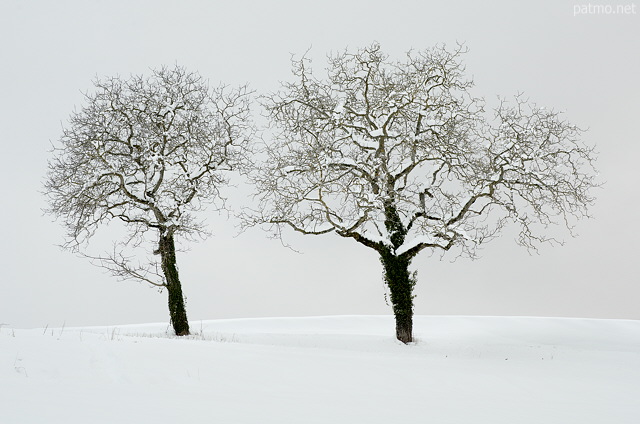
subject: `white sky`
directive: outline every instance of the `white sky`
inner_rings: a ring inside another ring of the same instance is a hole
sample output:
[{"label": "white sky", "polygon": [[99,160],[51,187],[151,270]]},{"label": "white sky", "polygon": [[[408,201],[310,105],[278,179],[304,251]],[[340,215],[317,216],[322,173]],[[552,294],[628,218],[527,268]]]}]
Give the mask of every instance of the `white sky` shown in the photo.
[{"label": "white sky", "polygon": [[[466,57],[468,74],[476,80],[475,92],[493,103],[496,95],[509,96],[521,91],[538,104],[566,111],[567,119],[588,130],[583,140],[600,150],[599,169],[605,184],[592,211],[595,218],[578,224],[579,239],[568,239],[564,247],[543,247],[537,257],[516,246],[510,233],[483,248],[482,258],[474,262],[421,254],[413,262],[419,274],[415,312],[421,314],[537,315],[640,319],[640,279],[637,272],[639,228],[638,197],[640,143],[636,126],[640,113],[640,7],[631,15],[573,15],[578,2],[545,0],[528,4],[510,1],[364,1],[326,0],[321,2],[285,1],[35,1],[3,0],[0,4],[0,141],[2,148],[0,221],[3,231],[0,258],[0,322],[16,327],[110,324],[168,321],[166,295],[134,282],[118,282],[87,262],[54,246],[62,241],[62,229],[40,210],[46,205],[40,191],[50,148],[74,107],[82,107],[82,91],[90,89],[93,77],[146,72],[151,67],[176,62],[207,77],[215,85],[219,80],[234,86],[248,81],[258,91],[277,89],[278,81],[290,79],[289,54],[302,54],[312,46],[311,56],[320,59],[328,52],[367,45],[376,39],[390,55],[398,57],[410,48],[421,49],[440,43],[465,42],[471,51]],[[255,228],[234,239],[233,222],[212,215],[214,237],[178,257],[190,319],[341,314],[388,314],[379,262],[373,251],[339,237],[304,237],[292,235],[286,240],[304,254],[293,253]]]}]

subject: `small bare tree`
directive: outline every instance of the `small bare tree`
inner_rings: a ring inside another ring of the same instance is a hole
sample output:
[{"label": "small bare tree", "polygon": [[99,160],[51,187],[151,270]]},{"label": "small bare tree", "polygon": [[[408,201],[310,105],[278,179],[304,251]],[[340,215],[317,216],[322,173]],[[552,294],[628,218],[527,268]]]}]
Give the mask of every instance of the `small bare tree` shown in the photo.
[{"label": "small bare tree", "polygon": [[[249,94],[246,87],[211,89],[202,77],[179,66],[154,70],[148,77],[134,76],[126,80],[118,77],[95,80],[95,92],[85,95],[85,107],[73,113],[50,162],[45,187],[50,206],[48,212],[61,219],[67,231],[65,247],[92,259],[94,263],[107,269],[114,275],[123,279],[136,279],[168,290],[170,321],[177,335],[189,335],[189,328],[177,266],[175,237],[206,236],[205,226],[195,215],[207,205],[225,207],[219,189],[228,182],[228,170],[242,169],[248,156],[248,142],[253,130],[249,121]],[[85,253],[88,242],[98,228],[114,220],[124,223],[129,237],[115,244],[112,252],[99,257]],[[156,247],[148,250],[147,262],[126,253],[128,248],[143,245],[149,242],[156,243]]]},{"label": "small bare tree", "polygon": [[376,251],[382,262],[395,317],[397,338],[404,343],[412,342],[413,290],[417,277],[408,268],[419,251],[456,251],[471,258],[479,245],[497,236],[508,221],[520,224],[519,243],[533,249],[540,242],[553,240],[544,229],[557,221],[571,229],[573,219],[587,216],[587,206],[593,201],[588,192],[594,186],[593,151],[577,141],[581,130],[562,119],[559,113],[532,105],[518,95],[513,102],[500,101],[492,116],[484,111],[484,101],[470,96],[471,81],[465,79],[461,58],[463,47],[450,51],[442,47],[407,54],[403,61],[390,61],[376,43],[354,53],[346,52],[329,57],[328,76],[324,79],[315,78],[308,59],[293,60],[294,82],[284,84],[280,90],[262,98],[272,124],[272,140],[267,144],[268,160],[255,176],[261,206],[249,224],[267,224],[277,237],[285,226],[308,235],[335,233]]}]

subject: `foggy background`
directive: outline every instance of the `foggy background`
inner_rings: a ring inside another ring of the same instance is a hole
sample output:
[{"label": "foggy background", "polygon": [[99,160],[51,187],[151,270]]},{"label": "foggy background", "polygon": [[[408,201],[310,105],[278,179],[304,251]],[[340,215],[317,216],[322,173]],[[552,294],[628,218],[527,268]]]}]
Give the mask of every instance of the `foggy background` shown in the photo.
[{"label": "foggy background", "polygon": [[[582,141],[598,147],[600,180],[605,182],[591,211],[593,219],[579,222],[574,240],[564,231],[565,247],[543,246],[536,256],[517,246],[511,231],[484,247],[477,261],[422,253],[412,261],[418,273],[415,304],[416,314],[573,316],[578,317],[640,319],[640,281],[638,274],[640,143],[637,127],[640,116],[640,10],[630,14],[573,14],[580,2],[564,1],[515,2],[505,1],[368,1],[326,0],[321,2],[289,1],[33,1],[3,0],[0,4],[0,229],[0,323],[16,327],[100,325],[168,321],[166,294],[136,282],[119,282],[88,262],[56,247],[63,242],[63,228],[41,211],[46,205],[41,192],[51,148],[72,110],[83,106],[82,92],[91,89],[94,77],[146,73],[152,67],[177,63],[208,78],[212,85],[249,83],[258,93],[277,89],[280,81],[291,79],[290,56],[310,50],[316,73],[320,77],[326,53],[366,46],[377,40],[392,59],[401,57],[408,49],[426,49],[438,43],[464,42],[471,51],[464,56],[468,76],[476,82],[472,94],[485,97],[489,107],[496,104],[497,95],[509,97],[521,92],[539,105],[564,111],[567,120],[587,130]],[[385,302],[381,267],[374,251],[337,236],[304,236],[287,233],[286,241],[302,253],[294,253],[256,227],[237,237],[236,220],[210,213],[212,237],[177,257],[190,321],[221,318],[347,314],[392,314]]]}]

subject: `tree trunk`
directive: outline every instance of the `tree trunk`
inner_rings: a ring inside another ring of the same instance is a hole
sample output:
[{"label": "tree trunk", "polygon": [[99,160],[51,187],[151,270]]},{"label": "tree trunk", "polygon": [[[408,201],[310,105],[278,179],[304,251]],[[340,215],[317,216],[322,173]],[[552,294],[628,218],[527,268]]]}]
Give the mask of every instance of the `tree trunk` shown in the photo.
[{"label": "tree trunk", "polygon": [[[393,199],[393,194],[385,201],[385,225],[392,247],[382,245],[377,249],[381,256],[381,261],[384,268],[384,279],[390,290],[390,295],[396,322],[396,338],[405,344],[413,341],[412,333],[413,321],[413,289],[416,283],[415,276],[410,274],[408,270],[412,257],[407,255],[398,255],[394,253],[404,242],[408,230],[403,224]],[[393,193],[393,178],[389,176],[390,193]]]},{"label": "tree trunk", "polygon": [[175,246],[173,234],[160,234],[159,249],[161,257],[161,266],[166,279],[166,285],[168,293],[168,301],[171,323],[176,335],[181,336],[190,334],[189,327],[181,285],[176,264]]},{"label": "tree trunk", "polygon": [[382,264],[384,268],[384,279],[390,290],[390,295],[396,322],[396,336],[398,340],[406,344],[413,341],[412,333],[413,321],[413,289],[415,285],[415,277],[408,271],[411,259],[401,256],[397,256],[392,253],[390,249],[384,249],[384,251],[380,252]]}]

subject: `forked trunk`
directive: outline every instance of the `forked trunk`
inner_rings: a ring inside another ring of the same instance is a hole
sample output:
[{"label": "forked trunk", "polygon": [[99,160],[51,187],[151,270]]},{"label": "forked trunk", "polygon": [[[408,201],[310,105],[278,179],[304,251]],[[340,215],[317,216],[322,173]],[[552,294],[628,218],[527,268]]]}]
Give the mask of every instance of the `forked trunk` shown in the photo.
[{"label": "forked trunk", "polygon": [[190,334],[189,327],[181,285],[176,264],[176,259],[174,238],[172,234],[161,234],[159,244],[159,250],[161,257],[161,267],[166,279],[166,286],[168,293],[168,301],[171,323],[176,335],[181,336]]},{"label": "forked trunk", "polygon": [[413,289],[415,285],[415,279],[409,271],[410,259],[400,256],[396,256],[389,250],[385,250],[381,255],[381,259],[384,269],[384,275],[385,281],[390,290],[390,296],[394,313],[396,325],[396,336],[398,340],[406,344],[413,341],[412,331],[413,323]]}]

